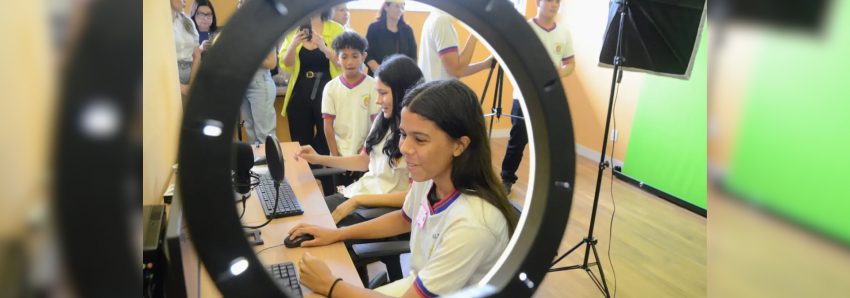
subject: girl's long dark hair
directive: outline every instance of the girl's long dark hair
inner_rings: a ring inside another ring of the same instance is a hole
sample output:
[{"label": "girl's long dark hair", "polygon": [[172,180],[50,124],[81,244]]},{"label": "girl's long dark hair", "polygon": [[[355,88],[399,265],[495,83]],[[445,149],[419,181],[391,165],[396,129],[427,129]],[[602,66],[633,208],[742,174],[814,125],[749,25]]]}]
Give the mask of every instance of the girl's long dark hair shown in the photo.
[{"label": "girl's long dark hair", "polygon": [[366,140],[365,149],[367,153],[371,153],[374,148],[386,135],[388,131],[391,131],[383,148],[383,153],[389,157],[389,166],[395,167],[396,160],[402,156],[398,145],[399,141],[399,129],[401,109],[403,100],[407,91],[411,89],[424,80],[423,75],[416,62],[412,59],[403,55],[392,55],[385,59],[378,69],[375,75],[381,82],[390,88],[393,100],[392,114],[389,119],[385,118],[383,113],[379,113],[374,123],[376,127],[372,129]]},{"label": "girl's long dark hair", "polygon": [[217,19],[216,15],[215,10],[212,4],[209,0],[196,0],[192,5],[190,12],[190,18],[195,24],[196,29],[197,27],[197,22],[195,19],[197,13],[200,6],[208,6],[210,9],[213,16],[212,22],[209,31],[210,33],[215,32],[218,28],[217,23]]},{"label": "girl's long dark hair", "polygon": [[[388,16],[387,15],[387,10],[386,12],[387,7],[391,5],[392,3],[385,1],[381,7],[376,18],[376,19],[380,21],[381,23],[386,24]],[[399,18],[399,24],[406,24],[405,20],[404,19],[404,14],[402,14]]]},{"label": "girl's long dark hair", "polygon": [[488,137],[482,111],[475,93],[467,85],[456,79],[447,79],[428,82],[420,85],[409,92],[405,98],[402,107],[431,121],[451,138],[456,141],[466,135],[470,141],[468,146],[461,155],[452,160],[451,180],[455,189],[464,194],[477,196],[496,207],[504,216],[508,224],[510,236],[516,227],[517,221],[513,209],[501,184],[493,169],[491,160],[492,156]]}]

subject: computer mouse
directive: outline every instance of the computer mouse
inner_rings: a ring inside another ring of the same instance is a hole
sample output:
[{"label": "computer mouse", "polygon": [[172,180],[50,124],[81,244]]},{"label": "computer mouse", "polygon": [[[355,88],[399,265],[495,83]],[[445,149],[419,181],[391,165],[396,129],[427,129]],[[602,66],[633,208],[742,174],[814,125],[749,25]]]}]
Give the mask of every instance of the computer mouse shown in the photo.
[{"label": "computer mouse", "polygon": [[267,161],[266,156],[260,156],[254,159],[254,164],[255,166],[260,165],[267,165]]},{"label": "computer mouse", "polygon": [[308,234],[302,234],[298,236],[297,235],[294,239],[290,239],[291,235],[287,237],[284,241],[284,245],[289,248],[291,248],[300,247],[302,242],[307,241],[313,240],[315,236]]}]

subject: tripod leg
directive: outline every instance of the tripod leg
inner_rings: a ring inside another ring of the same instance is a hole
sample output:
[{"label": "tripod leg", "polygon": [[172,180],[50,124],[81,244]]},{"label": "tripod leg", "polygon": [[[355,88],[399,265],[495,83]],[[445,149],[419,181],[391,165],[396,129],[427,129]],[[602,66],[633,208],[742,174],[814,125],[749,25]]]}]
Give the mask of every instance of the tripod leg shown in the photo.
[{"label": "tripod leg", "polygon": [[595,257],[598,270],[600,274],[600,278],[602,282],[604,289],[604,293],[605,297],[610,297],[610,293],[605,278],[602,266],[600,262],[600,261],[597,250],[595,245],[588,245],[592,247],[593,251]]},{"label": "tripod leg", "polygon": [[[494,92],[493,102],[492,109],[490,109],[496,113],[497,109],[497,102],[499,93],[498,91],[500,84],[502,80],[502,76],[500,75],[497,74],[495,85],[496,90]],[[488,134],[488,138],[492,138],[492,128],[494,123],[494,119],[496,115],[493,115],[495,116],[491,118],[489,128]],[[501,66],[499,69],[499,74],[501,73]]]},{"label": "tripod leg", "polygon": [[556,260],[553,262],[551,266],[553,266],[559,262],[564,258],[575,250],[583,244],[586,243],[587,239],[584,239],[568,251],[562,255]]},{"label": "tripod leg", "polygon": [[496,63],[491,64],[491,65],[487,80],[486,80],[484,89],[481,98],[480,103],[482,106],[486,97],[487,92],[493,72],[495,68]]},{"label": "tripod leg", "polygon": [[496,96],[499,100],[499,104],[496,108],[496,120],[501,120],[502,118],[502,88],[504,87],[505,83],[505,71],[500,65],[499,70],[499,79],[496,83],[496,90],[493,90],[493,92],[497,93]]}]

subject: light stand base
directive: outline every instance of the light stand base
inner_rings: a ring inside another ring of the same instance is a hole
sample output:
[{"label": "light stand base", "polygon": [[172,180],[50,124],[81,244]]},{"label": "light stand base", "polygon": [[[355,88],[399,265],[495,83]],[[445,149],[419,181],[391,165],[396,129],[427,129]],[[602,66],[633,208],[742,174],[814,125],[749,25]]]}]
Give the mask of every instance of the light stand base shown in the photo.
[{"label": "light stand base", "polygon": [[[604,273],[601,267],[600,259],[596,247],[598,241],[593,238],[588,238],[586,237],[572,248],[557,259],[552,265],[552,267],[568,255],[583,245],[587,245],[592,249],[594,256],[596,262],[549,269],[549,272],[554,272],[580,269],[586,271],[587,273],[606,298],[611,297],[607,285],[607,283],[604,278]],[[590,268],[595,266],[600,268],[598,270],[601,278],[597,278],[593,271]]]}]

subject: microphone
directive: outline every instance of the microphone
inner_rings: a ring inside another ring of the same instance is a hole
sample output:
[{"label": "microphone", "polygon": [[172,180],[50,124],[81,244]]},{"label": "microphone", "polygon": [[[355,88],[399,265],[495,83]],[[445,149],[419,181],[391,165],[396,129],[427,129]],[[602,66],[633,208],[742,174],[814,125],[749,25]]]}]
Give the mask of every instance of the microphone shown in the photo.
[{"label": "microphone", "polygon": [[234,163],[234,168],[235,174],[233,180],[234,189],[239,193],[243,195],[250,193],[251,183],[251,176],[250,171],[254,164],[253,149],[248,142],[234,142],[234,150],[235,154],[233,159]]}]

